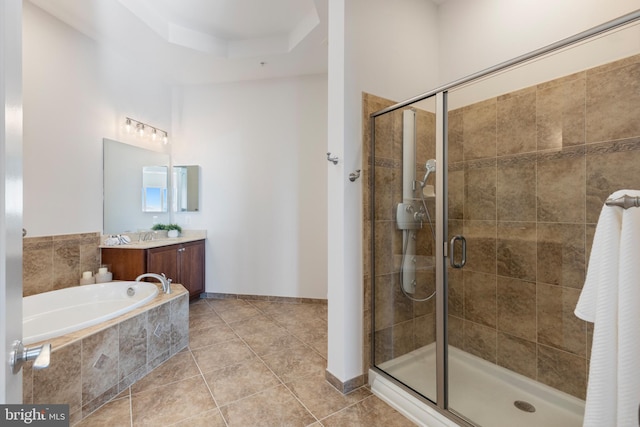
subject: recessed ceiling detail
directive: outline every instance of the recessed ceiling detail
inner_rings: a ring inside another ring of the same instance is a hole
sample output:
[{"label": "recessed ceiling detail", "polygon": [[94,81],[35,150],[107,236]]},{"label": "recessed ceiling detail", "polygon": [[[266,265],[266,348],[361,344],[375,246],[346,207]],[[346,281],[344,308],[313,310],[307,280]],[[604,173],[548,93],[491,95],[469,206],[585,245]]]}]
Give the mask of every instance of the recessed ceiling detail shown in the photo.
[{"label": "recessed ceiling detail", "polygon": [[313,0],[271,0],[267,2],[260,0],[118,0],[122,5],[167,42],[222,58],[247,58],[268,55],[289,53],[321,23]]}]

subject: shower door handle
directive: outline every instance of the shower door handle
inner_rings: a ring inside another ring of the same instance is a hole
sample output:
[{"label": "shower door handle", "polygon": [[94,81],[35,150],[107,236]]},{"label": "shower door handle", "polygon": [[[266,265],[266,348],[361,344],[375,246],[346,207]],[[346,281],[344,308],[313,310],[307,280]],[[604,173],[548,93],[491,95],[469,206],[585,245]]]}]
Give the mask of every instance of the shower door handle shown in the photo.
[{"label": "shower door handle", "polygon": [[[449,258],[451,267],[461,269],[466,263],[466,239],[461,235],[456,235],[451,239],[450,243]],[[455,261],[455,242],[460,241],[461,243],[462,255],[459,263]]]}]

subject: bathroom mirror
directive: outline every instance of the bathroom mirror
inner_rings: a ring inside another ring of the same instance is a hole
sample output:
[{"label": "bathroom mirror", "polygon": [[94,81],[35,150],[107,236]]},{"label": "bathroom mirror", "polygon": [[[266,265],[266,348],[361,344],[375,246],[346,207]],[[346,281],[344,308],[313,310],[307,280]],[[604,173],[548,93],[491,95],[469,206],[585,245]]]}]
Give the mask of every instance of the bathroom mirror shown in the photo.
[{"label": "bathroom mirror", "polygon": [[195,165],[188,166],[174,166],[172,179],[173,187],[173,212],[195,212],[199,211],[199,166]]},{"label": "bathroom mirror", "polygon": [[168,180],[167,173],[168,169],[167,166],[142,166],[142,212],[167,212],[167,184]]},{"label": "bathroom mirror", "polygon": [[103,234],[115,234],[149,229],[156,223],[170,223],[170,213],[168,207],[167,191],[169,174],[170,155],[108,139],[103,139]]}]

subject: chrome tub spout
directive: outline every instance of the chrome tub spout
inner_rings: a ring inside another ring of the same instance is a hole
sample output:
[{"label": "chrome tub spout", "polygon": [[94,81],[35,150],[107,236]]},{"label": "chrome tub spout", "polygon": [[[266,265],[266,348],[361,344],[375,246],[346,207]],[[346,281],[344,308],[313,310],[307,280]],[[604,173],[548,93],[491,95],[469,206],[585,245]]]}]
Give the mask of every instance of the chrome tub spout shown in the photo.
[{"label": "chrome tub spout", "polygon": [[171,294],[171,289],[170,285],[172,280],[167,278],[164,273],[160,274],[152,273],[146,273],[139,276],[134,280],[140,282],[142,278],[154,278],[158,280],[162,283],[163,292],[167,294]]}]

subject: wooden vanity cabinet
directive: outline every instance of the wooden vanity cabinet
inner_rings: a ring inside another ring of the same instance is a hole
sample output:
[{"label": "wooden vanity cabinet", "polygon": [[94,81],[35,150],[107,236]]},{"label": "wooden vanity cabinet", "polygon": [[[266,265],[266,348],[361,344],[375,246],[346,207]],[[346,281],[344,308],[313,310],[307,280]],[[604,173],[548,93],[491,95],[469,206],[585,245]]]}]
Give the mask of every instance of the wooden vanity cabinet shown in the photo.
[{"label": "wooden vanity cabinet", "polygon": [[102,248],[102,263],[111,265],[114,280],[133,280],[141,274],[146,273],[163,273],[175,283],[180,283],[189,291],[190,299],[196,299],[204,291],[205,269],[205,246],[204,239],[185,243],[141,249]]}]

